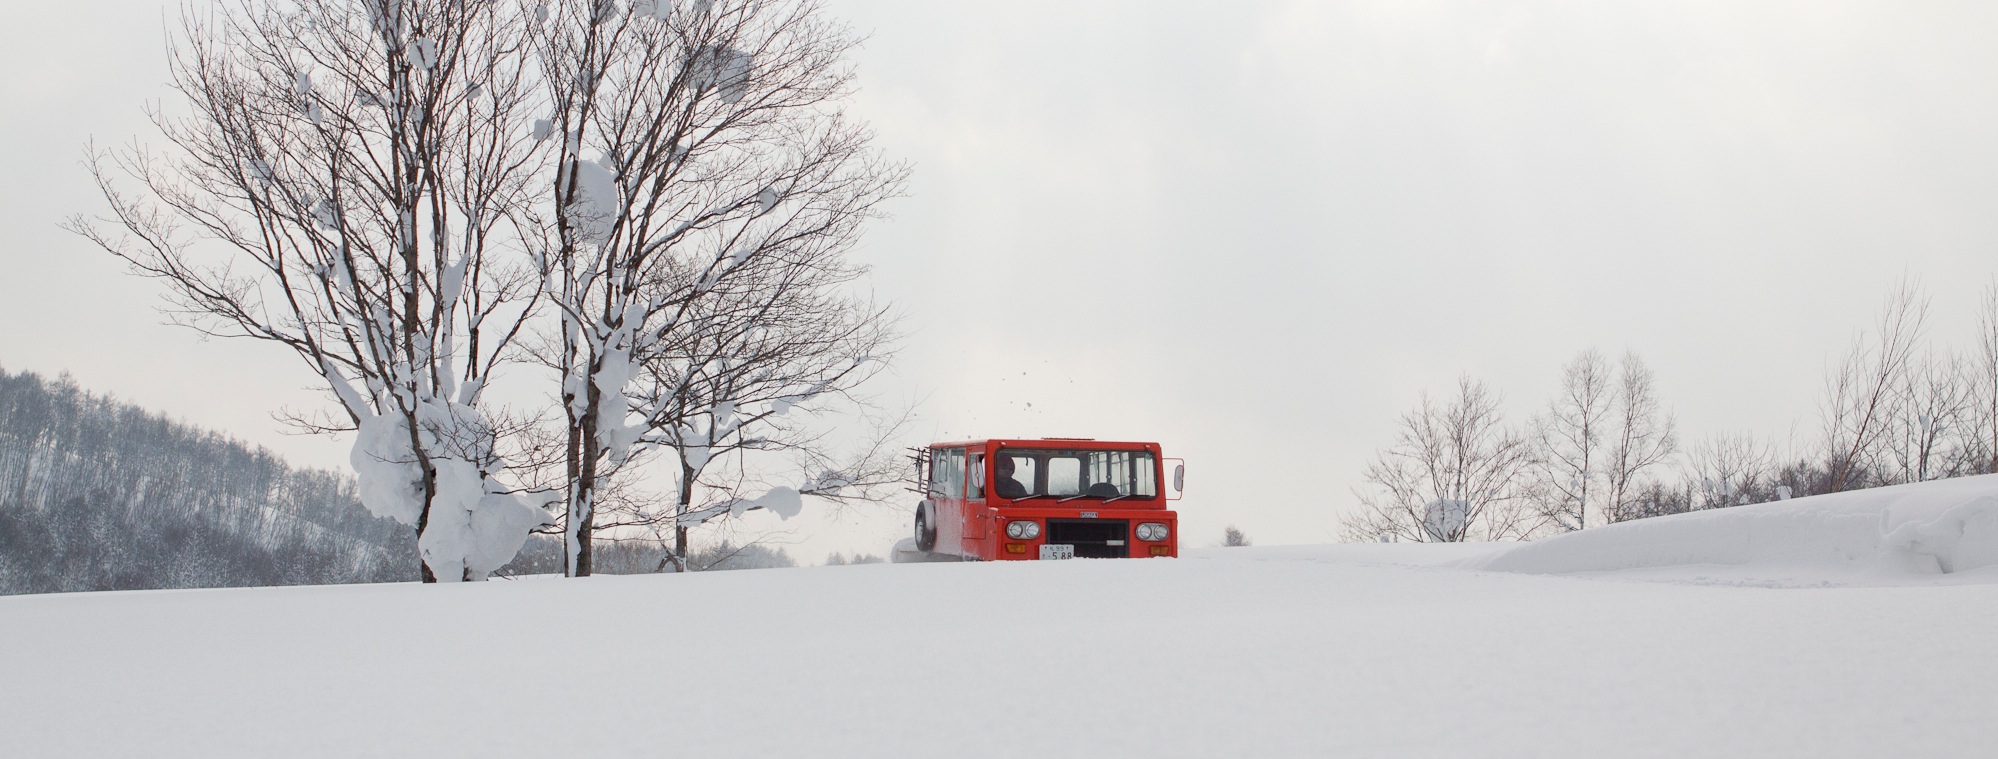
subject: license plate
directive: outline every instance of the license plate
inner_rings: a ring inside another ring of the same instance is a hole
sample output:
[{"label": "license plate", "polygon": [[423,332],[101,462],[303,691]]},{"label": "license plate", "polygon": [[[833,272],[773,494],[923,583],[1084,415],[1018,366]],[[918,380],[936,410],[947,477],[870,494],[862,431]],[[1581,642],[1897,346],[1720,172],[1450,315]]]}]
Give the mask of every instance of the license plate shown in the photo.
[{"label": "license plate", "polygon": [[1075,557],[1073,544],[1044,544],[1039,547],[1039,558],[1042,560],[1071,559]]}]

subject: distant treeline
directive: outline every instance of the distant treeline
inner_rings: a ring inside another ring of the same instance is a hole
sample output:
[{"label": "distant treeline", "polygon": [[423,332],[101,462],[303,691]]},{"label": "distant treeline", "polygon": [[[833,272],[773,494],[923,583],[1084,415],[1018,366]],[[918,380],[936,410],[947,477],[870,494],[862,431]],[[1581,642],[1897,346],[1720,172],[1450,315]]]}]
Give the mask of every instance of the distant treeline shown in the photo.
[{"label": "distant treeline", "polygon": [[0,368],[0,594],[103,590],[350,583],[415,580],[418,575],[413,531],[368,513],[357,501],[351,476],[323,471],[294,469],[271,452],[79,388],[66,376],[52,382],[32,373],[11,374]]},{"label": "distant treeline", "polygon": [[[754,542],[741,544],[725,539],[718,543],[695,547],[689,551],[688,564],[691,571],[708,571],[796,567],[796,561],[781,548]],[[593,569],[595,574],[635,574],[671,572],[674,568],[663,540],[639,539],[610,541],[599,538]],[[532,535],[514,559],[496,574],[502,575],[559,574],[563,572],[563,544],[560,536]]]},{"label": "distant treeline", "polygon": [[[259,586],[414,581],[420,578],[413,530],[369,513],[358,501],[351,474],[291,468],[274,453],[80,388],[66,375],[51,382],[33,373],[11,374],[0,367],[0,595],[77,591]],[[697,571],[796,566],[780,547],[724,542],[694,550],[688,564]],[[599,574],[662,572],[663,546],[655,540],[608,541],[597,549]],[[561,538],[536,535],[499,576],[562,573]]]}]

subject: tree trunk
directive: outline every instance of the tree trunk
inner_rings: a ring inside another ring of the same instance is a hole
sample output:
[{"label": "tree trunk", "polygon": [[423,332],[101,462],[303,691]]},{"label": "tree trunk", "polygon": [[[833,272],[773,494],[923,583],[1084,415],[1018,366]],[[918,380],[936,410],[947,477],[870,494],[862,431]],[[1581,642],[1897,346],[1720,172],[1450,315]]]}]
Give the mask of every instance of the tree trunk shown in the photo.
[{"label": "tree trunk", "polygon": [[569,467],[572,485],[568,516],[569,525],[565,550],[565,571],[570,578],[591,576],[594,518],[594,499],[598,477],[598,460],[602,457],[601,444],[597,437],[597,413],[603,399],[594,382],[589,382],[585,391],[586,397],[584,412],[576,424],[571,425],[570,456]]},{"label": "tree trunk", "polygon": [[676,568],[676,572],[683,573],[688,571],[687,553],[688,547],[688,529],[683,526],[676,526],[675,530],[676,536],[675,544],[674,561]]},{"label": "tree trunk", "polygon": [[417,521],[418,555],[422,582],[435,584],[438,580],[433,568],[429,566],[422,550],[422,538],[427,530],[429,518],[437,489],[437,480],[435,467],[431,464],[427,451],[422,447],[418,424],[415,413],[406,413],[405,418],[407,427],[410,431],[411,450],[417,458],[417,464],[423,473],[422,488],[422,505]]},{"label": "tree trunk", "polygon": [[683,573],[688,571],[688,528],[678,519],[688,513],[691,502],[692,487],[695,470],[686,463],[684,451],[681,455],[682,473],[678,495],[678,503],[676,511],[674,560],[676,565],[676,571]]},{"label": "tree trunk", "polygon": [[433,583],[437,582],[436,577],[429,565],[422,559],[420,547],[420,543],[422,535],[422,525],[420,524],[415,530],[417,537],[419,547],[418,551],[420,582],[425,583]]}]

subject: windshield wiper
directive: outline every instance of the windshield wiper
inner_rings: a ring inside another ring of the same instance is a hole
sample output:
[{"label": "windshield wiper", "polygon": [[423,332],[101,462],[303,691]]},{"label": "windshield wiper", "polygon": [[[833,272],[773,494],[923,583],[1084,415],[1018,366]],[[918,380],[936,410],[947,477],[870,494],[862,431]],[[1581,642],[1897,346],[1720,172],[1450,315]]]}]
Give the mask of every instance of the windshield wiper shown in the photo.
[{"label": "windshield wiper", "polygon": [[1107,503],[1125,498],[1132,497],[1128,494],[1122,494],[1110,497],[1092,496],[1087,493],[1082,493],[1057,500],[1057,503],[1063,503],[1081,498],[1090,497],[1098,497],[1103,498],[1102,503]]},{"label": "windshield wiper", "polygon": [[1045,497],[1053,497],[1049,494],[1043,493],[1035,493],[1012,499],[1011,500],[1016,503],[1022,501]]}]

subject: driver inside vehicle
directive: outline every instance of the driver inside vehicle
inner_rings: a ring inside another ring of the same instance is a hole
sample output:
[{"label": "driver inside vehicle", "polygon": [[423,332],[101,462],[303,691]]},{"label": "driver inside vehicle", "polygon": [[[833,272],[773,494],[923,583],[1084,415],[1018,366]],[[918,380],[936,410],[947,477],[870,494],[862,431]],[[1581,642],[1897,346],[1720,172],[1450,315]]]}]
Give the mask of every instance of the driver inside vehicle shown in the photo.
[{"label": "driver inside vehicle", "polygon": [[1023,497],[1028,494],[1028,489],[1015,478],[1015,459],[1011,456],[1002,454],[995,457],[994,472],[995,477],[994,490],[996,495],[1003,498],[1014,499]]}]

